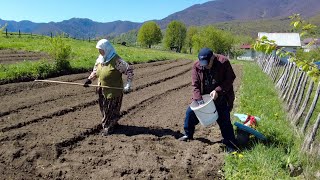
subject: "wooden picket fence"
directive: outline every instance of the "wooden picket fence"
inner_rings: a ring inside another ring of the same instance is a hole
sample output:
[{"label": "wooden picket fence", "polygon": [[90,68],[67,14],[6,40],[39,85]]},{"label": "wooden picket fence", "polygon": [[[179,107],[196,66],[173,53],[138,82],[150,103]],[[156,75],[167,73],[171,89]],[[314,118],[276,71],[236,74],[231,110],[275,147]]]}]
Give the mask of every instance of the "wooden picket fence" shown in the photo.
[{"label": "wooden picket fence", "polygon": [[[320,87],[320,82],[317,82],[317,87],[315,87],[315,83],[312,78],[308,77],[306,73],[298,68],[294,63],[290,62],[284,65],[280,65],[280,58],[272,55],[263,55],[258,57],[257,62],[258,64],[265,73],[268,74],[275,84],[276,88],[279,92],[279,96],[283,101],[286,107],[288,113],[287,119],[290,121],[298,135],[303,137],[304,141],[301,150],[305,152],[314,154],[320,157],[320,139],[317,135],[320,123],[320,112],[316,109],[319,97]],[[317,113],[317,117],[315,116]]]}]

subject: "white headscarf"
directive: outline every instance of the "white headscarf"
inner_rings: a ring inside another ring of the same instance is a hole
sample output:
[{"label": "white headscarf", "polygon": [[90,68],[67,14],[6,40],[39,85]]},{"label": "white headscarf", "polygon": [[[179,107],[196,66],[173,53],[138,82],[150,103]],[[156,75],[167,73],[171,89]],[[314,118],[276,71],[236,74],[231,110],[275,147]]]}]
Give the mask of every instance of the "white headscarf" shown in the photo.
[{"label": "white headscarf", "polygon": [[116,52],[114,48],[111,43],[107,40],[106,39],[102,39],[100,40],[99,40],[96,46],[96,48],[103,50],[104,50],[105,54],[104,56],[100,55],[99,56],[97,60],[98,62],[102,63],[106,63],[110,61],[116,54]]}]

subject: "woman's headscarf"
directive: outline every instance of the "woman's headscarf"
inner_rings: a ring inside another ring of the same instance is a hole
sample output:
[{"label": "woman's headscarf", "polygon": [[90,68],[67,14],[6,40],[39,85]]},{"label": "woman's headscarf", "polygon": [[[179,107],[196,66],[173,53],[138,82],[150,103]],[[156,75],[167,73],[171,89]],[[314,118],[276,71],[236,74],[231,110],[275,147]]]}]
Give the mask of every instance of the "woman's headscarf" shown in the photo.
[{"label": "woman's headscarf", "polygon": [[96,48],[103,50],[104,50],[105,54],[103,55],[105,56],[99,55],[98,60],[99,58],[100,63],[106,63],[110,61],[116,54],[116,52],[113,46],[112,45],[109,41],[105,39],[100,39],[102,40],[99,40],[96,46]]}]

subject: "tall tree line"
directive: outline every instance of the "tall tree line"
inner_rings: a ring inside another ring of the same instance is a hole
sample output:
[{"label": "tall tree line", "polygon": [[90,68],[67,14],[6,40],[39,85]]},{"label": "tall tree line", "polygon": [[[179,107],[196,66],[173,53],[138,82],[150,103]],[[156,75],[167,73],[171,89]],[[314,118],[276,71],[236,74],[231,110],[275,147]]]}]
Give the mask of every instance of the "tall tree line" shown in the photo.
[{"label": "tall tree line", "polygon": [[187,28],[183,22],[177,21],[171,21],[165,30],[161,31],[160,27],[157,23],[153,21],[145,22],[138,31],[137,38],[137,42],[140,46],[150,48],[155,45],[161,44],[163,48],[169,50],[173,50],[177,52],[192,53],[197,53],[201,48],[206,47],[210,48],[216,53],[228,55],[238,54],[240,45],[238,44],[248,43],[253,40],[250,38],[245,38],[237,36],[227,31],[219,29],[211,25],[200,27],[195,26],[191,26]]}]

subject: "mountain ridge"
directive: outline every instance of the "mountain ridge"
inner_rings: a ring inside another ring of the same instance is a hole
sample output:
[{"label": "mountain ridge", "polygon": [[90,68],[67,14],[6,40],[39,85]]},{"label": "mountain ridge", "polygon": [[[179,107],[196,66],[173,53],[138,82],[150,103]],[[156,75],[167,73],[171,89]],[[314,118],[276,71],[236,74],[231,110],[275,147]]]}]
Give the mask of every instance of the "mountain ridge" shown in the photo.
[{"label": "mountain ridge", "polygon": [[[155,20],[163,30],[173,20],[183,21],[188,26],[200,26],[224,22],[241,21],[260,20],[284,17],[288,17],[294,13],[300,13],[302,16],[308,18],[320,14],[320,3],[315,0],[236,0],[216,0],[200,4],[196,4],[185,9],[174,13],[160,20]],[[115,21],[102,23],[86,18],[73,18],[59,22],[37,23],[27,20],[17,22],[15,21],[8,21],[0,19],[0,24],[8,23],[8,31],[13,32],[17,32],[21,30],[20,32],[49,35],[51,32],[56,33],[64,33],[68,34],[72,37],[79,38],[91,38],[111,35],[118,35],[140,27],[144,23],[140,23],[128,21]]]}]

